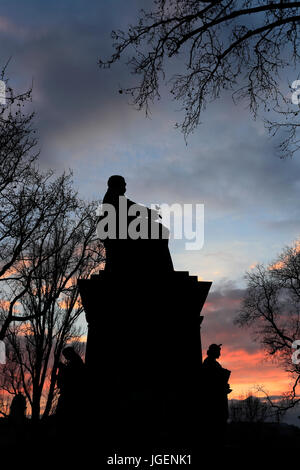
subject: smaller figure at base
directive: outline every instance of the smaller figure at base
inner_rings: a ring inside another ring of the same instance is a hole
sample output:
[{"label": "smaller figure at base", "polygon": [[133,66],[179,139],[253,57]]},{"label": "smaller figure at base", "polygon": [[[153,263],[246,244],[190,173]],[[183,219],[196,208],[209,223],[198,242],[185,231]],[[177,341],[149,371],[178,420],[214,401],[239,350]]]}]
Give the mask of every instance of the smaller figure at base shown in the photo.
[{"label": "smaller figure at base", "polygon": [[203,417],[205,422],[205,426],[207,431],[206,436],[212,438],[217,434],[221,440],[224,439],[224,435],[228,418],[228,394],[232,391],[228,382],[231,372],[221,366],[221,365],[217,360],[221,354],[221,344],[211,344],[207,351],[207,356],[203,363],[201,368],[202,398]]},{"label": "smaller figure at base", "polygon": [[57,378],[57,383],[60,393],[56,411],[56,415],[59,420],[65,422],[65,424],[71,424],[72,421],[78,420],[83,412],[85,401],[84,397],[86,386],[86,378],[85,365],[78,353],[74,349],[73,347],[67,347],[61,352],[67,361],[67,363],[59,362],[59,370]]},{"label": "smaller figure at base", "polygon": [[19,394],[15,395],[11,403],[10,408],[10,412],[9,417],[10,421],[16,425],[17,426],[24,423],[26,418],[26,397],[21,393],[17,393]]}]

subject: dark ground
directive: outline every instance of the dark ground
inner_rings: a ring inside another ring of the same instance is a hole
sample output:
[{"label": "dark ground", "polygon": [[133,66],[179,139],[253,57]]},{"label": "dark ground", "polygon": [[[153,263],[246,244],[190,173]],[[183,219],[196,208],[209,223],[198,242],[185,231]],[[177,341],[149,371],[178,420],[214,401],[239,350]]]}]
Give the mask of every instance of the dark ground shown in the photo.
[{"label": "dark ground", "polygon": [[[194,449],[153,449],[149,448],[149,453],[172,454],[187,452],[192,454],[192,465],[179,466],[187,468],[215,468],[225,466],[229,468],[244,468],[248,467],[259,468],[263,465],[275,467],[283,465],[287,468],[294,463],[299,465],[300,445],[300,428],[291,425],[271,423],[230,423],[227,428],[226,438],[222,443],[217,428],[214,439],[209,442],[202,438]],[[102,438],[99,427],[94,427],[92,423],[86,428],[77,427],[58,429],[56,425],[55,418],[51,417],[46,422],[41,422],[35,425],[27,419],[17,430],[7,419],[0,419],[0,451],[2,456],[13,455],[15,461],[25,462],[29,455],[38,461],[46,459],[53,468],[60,468],[61,464],[72,464],[74,468],[80,467],[82,463],[97,461],[97,465],[89,468],[110,468],[114,466],[105,464],[106,457],[101,448]],[[122,465],[118,465],[118,469],[133,468]],[[141,465],[138,470],[146,470],[145,465]],[[165,464],[158,466],[150,468],[165,468]],[[124,449],[118,453],[126,456]],[[139,449],[135,449],[134,454],[139,455]],[[127,455],[134,455],[131,449]],[[180,467],[172,464],[171,468]]]}]

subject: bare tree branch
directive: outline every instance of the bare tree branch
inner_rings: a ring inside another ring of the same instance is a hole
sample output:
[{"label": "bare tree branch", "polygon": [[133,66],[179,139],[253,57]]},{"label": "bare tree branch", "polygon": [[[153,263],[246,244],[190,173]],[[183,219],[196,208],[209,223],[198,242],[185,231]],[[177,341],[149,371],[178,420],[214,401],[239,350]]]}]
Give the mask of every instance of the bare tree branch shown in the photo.
[{"label": "bare tree branch", "polygon": [[[208,102],[218,99],[224,90],[232,90],[233,98],[246,100],[251,112],[256,116],[260,108],[264,111],[280,112],[280,102],[284,99],[285,93],[281,88],[280,72],[287,66],[299,64],[300,2],[261,0],[223,0],[212,2],[185,0],[154,0],[151,12],[140,11],[138,23],[129,26],[127,31],[112,31],[112,38],[115,51],[109,60],[99,60],[100,67],[106,68],[111,66],[122,57],[129,53],[127,63],[133,74],[137,76],[137,84],[130,87],[124,87],[119,91],[131,96],[133,104],[149,113],[151,103],[156,99],[160,99],[161,82],[165,82],[169,87],[173,99],[181,103],[184,116],[182,122],[176,124],[182,131],[185,138],[199,126],[201,115]],[[289,133],[279,147],[283,156],[292,154],[299,148],[299,140],[296,135],[299,124],[296,118],[290,122]],[[182,58],[183,72],[167,77],[169,60],[174,60],[179,54]],[[266,125],[272,135],[277,128],[281,129],[282,121],[268,123],[265,118]],[[289,115],[295,117],[291,108]]]},{"label": "bare tree branch", "polygon": [[[297,404],[300,400],[297,394],[300,378],[300,365],[292,362],[293,342],[300,339],[300,256],[299,241],[292,246],[285,248],[276,260],[266,267],[258,265],[251,271],[246,274],[247,288],[242,307],[236,319],[238,325],[251,328],[257,341],[263,346],[268,356],[273,358],[292,378],[294,383],[291,390],[286,393],[284,407],[287,409]],[[283,410],[283,403],[273,405]]]}]

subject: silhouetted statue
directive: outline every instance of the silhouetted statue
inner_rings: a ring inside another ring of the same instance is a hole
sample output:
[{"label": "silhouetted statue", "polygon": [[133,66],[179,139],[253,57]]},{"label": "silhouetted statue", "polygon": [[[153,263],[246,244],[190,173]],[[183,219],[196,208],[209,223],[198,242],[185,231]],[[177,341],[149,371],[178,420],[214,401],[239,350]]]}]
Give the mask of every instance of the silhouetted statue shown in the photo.
[{"label": "silhouetted statue", "polygon": [[222,367],[217,360],[221,354],[221,345],[211,344],[207,351],[207,356],[202,365],[201,373],[202,381],[203,393],[202,397],[204,416],[206,423],[208,434],[210,438],[216,431],[220,437],[225,430],[228,417],[228,395],[231,391],[228,381],[231,373],[230,371]]},{"label": "silhouetted statue", "polygon": [[10,412],[9,416],[11,421],[17,426],[21,424],[25,421],[26,405],[26,397],[21,393],[17,393],[19,394],[15,395],[11,403],[10,408]]},{"label": "silhouetted statue", "polygon": [[77,354],[73,347],[66,347],[62,353],[68,363],[59,363],[59,371],[57,379],[57,384],[60,390],[60,394],[57,406],[56,413],[57,417],[63,420],[73,420],[77,419],[83,411],[85,406],[85,400],[84,398],[86,386],[86,380],[85,365],[78,353]]},{"label": "silhouetted statue", "polygon": [[168,246],[169,230],[158,221],[160,217],[158,211],[133,202],[124,196],[126,191],[126,183],[124,178],[118,175],[114,175],[109,178],[107,191],[103,199],[102,208],[102,213],[99,217],[97,231],[99,236],[103,241],[106,251],[106,260],[105,271],[114,273],[131,271],[138,272],[142,271],[159,273],[173,271],[173,265]]},{"label": "silhouetted statue", "polygon": [[[103,241],[106,251],[106,268],[88,279],[78,279],[78,285],[88,324],[88,335],[85,361],[87,369],[89,387],[88,393],[95,388],[101,374],[101,400],[87,399],[87,412],[102,429],[101,450],[99,447],[99,438],[90,425],[86,427],[91,441],[97,452],[102,451],[103,456],[113,455],[117,449],[122,455],[135,455],[127,452],[149,455],[154,450],[187,449],[198,448],[202,436],[200,422],[201,418],[199,396],[201,384],[199,352],[201,348],[200,332],[201,312],[212,282],[199,281],[197,276],[190,276],[187,271],[174,271],[168,247],[169,231],[160,223],[158,211],[136,204],[125,197],[126,183],[122,176],[114,175],[109,178],[107,191],[103,199],[102,209],[97,227],[98,238]],[[150,229],[150,237],[144,237],[144,229]]]}]

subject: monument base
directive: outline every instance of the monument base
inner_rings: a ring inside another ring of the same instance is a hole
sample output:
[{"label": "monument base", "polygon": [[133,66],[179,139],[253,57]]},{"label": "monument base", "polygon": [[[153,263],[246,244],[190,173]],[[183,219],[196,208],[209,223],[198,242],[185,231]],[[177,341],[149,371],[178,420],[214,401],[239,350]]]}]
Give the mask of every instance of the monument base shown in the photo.
[{"label": "monument base", "polygon": [[[134,276],[127,277],[125,273],[116,275],[103,271],[87,280],[78,280],[80,292],[88,323],[88,332],[86,362],[90,383],[92,401],[89,410],[98,422],[105,439],[106,455],[114,450],[140,452],[144,449],[148,453],[155,448],[188,448],[198,437],[197,432],[200,428],[200,368],[202,359],[200,329],[201,318],[200,314],[212,282],[199,282],[196,276],[189,276],[188,272],[172,272],[165,274],[140,273]],[[93,400],[93,395],[102,399]]]}]

